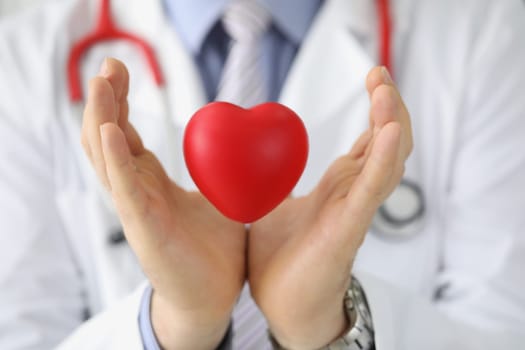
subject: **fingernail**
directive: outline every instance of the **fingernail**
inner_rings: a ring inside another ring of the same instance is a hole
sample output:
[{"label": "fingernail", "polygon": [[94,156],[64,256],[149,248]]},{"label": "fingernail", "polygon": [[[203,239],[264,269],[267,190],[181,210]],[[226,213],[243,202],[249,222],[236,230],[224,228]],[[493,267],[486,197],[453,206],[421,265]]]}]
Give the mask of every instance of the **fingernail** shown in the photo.
[{"label": "fingernail", "polygon": [[99,72],[99,76],[104,77],[106,78],[108,75],[108,65],[107,58],[104,58],[104,59],[101,65]]},{"label": "fingernail", "polygon": [[384,79],[384,82],[388,84],[393,84],[394,82],[387,68],[383,66],[381,69],[382,74]]}]

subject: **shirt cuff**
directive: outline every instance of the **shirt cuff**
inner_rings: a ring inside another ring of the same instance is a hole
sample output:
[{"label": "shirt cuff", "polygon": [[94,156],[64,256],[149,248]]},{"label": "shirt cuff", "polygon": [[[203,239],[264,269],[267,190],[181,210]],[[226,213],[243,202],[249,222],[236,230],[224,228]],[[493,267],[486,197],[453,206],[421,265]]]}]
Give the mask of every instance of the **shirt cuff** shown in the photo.
[{"label": "shirt cuff", "polygon": [[152,325],[150,314],[151,299],[152,293],[152,289],[149,285],[145,290],[143,294],[139,311],[139,315],[138,319],[139,323],[139,327],[143,344],[145,350],[160,350],[160,347],[156,338]]},{"label": "shirt cuff", "polygon": [[[157,339],[156,338],[153,328],[150,315],[151,303],[152,289],[149,285],[145,290],[143,294],[139,311],[138,322],[144,349],[145,350],[161,350]],[[231,323],[221,343],[217,348],[217,350],[232,350],[232,325]]]}]

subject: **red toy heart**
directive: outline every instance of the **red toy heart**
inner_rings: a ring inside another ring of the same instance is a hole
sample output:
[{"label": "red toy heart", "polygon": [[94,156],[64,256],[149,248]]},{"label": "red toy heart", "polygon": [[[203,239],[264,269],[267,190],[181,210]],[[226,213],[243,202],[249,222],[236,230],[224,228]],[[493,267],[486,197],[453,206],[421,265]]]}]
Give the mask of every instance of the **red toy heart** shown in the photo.
[{"label": "red toy heart", "polygon": [[218,210],[231,219],[245,223],[253,222],[267,214],[288,196],[299,179],[305,167],[308,153],[308,138],[306,130],[300,118],[290,109],[277,103],[265,103],[247,110],[232,104],[223,102],[215,102],[207,105],[195,113],[186,127],[184,138],[184,155],[189,172],[200,191]]}]

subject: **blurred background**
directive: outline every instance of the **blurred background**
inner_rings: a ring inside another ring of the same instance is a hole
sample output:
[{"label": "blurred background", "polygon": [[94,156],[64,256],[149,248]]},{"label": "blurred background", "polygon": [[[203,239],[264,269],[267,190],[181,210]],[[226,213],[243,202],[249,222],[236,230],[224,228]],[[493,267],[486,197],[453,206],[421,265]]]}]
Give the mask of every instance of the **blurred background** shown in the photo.
[{"label": "blurred background", "polygon": [[6,15],[18,12],[26,8],[37,5],[50,0],[0,0],[0,18]]}]

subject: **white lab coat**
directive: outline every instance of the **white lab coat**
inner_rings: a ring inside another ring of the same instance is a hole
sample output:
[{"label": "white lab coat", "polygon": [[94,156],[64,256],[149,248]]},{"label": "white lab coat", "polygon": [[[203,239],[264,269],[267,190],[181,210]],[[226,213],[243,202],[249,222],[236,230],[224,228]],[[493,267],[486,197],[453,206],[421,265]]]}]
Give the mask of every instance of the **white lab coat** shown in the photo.
[{"label": "white lab coat", "polygon": [[[525,349],[525,214],[525,97],[525,6],[521,0],[441,0],[394,0],[393,11],[396,24],[393,41],[396,78],[412,116],[416,148],[407,165],[406,177],[420,184],[426,197],[425,219],[418,235],[403,240],[387,239],[371,231],[361,249],[353,267],[364,286],[372,312],[378,350],[460,349]],[[0,349],[47,349],[72,333],[61,349],[142,349],[137,320],[140,299],[146,283],[127,244],[109,245],[108,236],[120,228],[117,216],[80,147],[81,106],[69,103],[66,84],[66,59],[72,43],[93,27],[96,11],[94,1],[65,0],[0,24]],[[327,0],[302,46],[283,89],[281,101],[299,113],[308,128],[311,145],[307,168],[294,193],[301,194],[311,190],[332,161],[350,148],[357,135],[367,126],[369,102],[364,83],[367,72],[377,61],[376,11],[371,0]],[[184,126],[195,110],[206,102],[195,65],[162,11],[161,1],[113,0],[113,11],[120,25],[146,38],[156,51],[167,82],[167,89],[157,90],[138,50],[126,43],[109,43],[94,48],[83,63],[84,83],[95,74],[104,56],[114,56],[126,62],[131,72],[131,119],[149,148],[157,154],[175,181],[188,188],[194,188],[180,152]],[[81,326],[85,310],[98,315]]]}]

